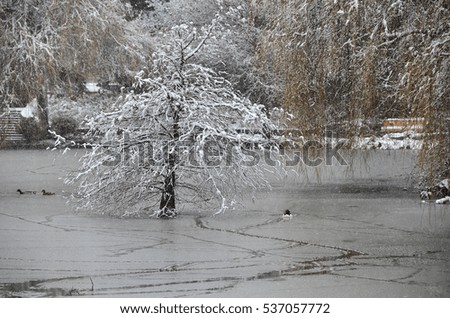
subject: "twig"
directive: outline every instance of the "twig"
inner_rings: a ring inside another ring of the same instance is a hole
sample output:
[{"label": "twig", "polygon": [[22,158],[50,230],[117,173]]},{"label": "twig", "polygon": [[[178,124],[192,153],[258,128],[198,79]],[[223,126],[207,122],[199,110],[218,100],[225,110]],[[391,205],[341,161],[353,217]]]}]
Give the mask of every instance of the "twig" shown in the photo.
[{"label": "twig", "polygon": [[89,277],[89,278],[91,282],[91,290],[93,293],[94,289],[94,283],[91,277]]}]

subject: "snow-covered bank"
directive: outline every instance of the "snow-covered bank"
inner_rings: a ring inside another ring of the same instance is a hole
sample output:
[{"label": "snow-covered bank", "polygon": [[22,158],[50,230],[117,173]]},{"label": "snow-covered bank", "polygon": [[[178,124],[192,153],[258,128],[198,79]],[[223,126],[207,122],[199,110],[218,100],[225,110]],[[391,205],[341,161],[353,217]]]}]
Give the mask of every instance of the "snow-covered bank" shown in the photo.
[{"label": "snow-covered bank", "polygon": [[423,134],[417,133],[390,133],[379,137],[375,136],[357,138],[352,144],[352,148],[355,149],[367,150],[369,149],[392,150],[406,149],[419,150],[421,149],[423,142],[422,140]]},{"label": "snow-covered bank", "polygon": [[445,196],[447,197],[437,200],[436,199],[436,204],[445,204],[450,203],[450,196]]}]

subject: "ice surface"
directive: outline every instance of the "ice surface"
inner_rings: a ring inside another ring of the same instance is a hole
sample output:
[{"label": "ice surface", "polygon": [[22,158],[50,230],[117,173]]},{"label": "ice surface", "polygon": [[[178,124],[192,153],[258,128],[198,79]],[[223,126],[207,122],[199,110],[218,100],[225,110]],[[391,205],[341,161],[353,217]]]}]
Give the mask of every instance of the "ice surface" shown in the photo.
[{"label": "ice surface", "polygon": [[[91,297],[384,297],[450,297],[450,230],[449,205],[422,204],[414,191],[405,193],[403,181],[413,165],[414,157],[411,152],[402,154],[383,152],[379,155],[360,157],[349,174],[345,167],[323,167],[319,184],[310,170],[308,179],[303,171],[299,180],[289,180],[285,183],[275,182],[273,192],[259,193],[252,199],[250,195],[236,211],[217,215],[210,211],[185,210],[175,220],[141,219],[115,219],[76,214],[66,202],[66,197],[73,189],[64,185],[61,179],[67,171],[75,169],[79,155],[72,151],[63,156],[58,152],[42,151],[0,151],[0,295],[7,297],[43,297],[66,296]],[[57,196],[19,195],[16,188],[56,192]],[[281,215],[286,208],[294,214],[290,220],[284,220]]]}]

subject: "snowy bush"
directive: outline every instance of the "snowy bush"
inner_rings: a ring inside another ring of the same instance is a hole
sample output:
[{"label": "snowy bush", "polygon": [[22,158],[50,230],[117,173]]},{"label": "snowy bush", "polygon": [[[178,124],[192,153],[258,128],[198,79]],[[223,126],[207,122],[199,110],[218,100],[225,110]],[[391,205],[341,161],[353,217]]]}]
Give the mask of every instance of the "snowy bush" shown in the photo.
[{"label": "snowy bush", "polygon": [[40,140],[43,135],[40,129],[39,125],[37,121],[34,117],[29,117],[31,118],[22,118],[20,121],[19,127],[19,131],[23,136],[28,143]]},{"label": "snowy bush", "polygon": [[58,134],[64,136],[75,133],[77,129],[78,126],[76,120],[70,117],[60,116],[53,118],[51,128],[53,130]]},{"label": "snowy bush", "polygon": [[59,98],[53,96],[49,98],[49,102],[48,109],[50,122],[53,127],[55,118],[62,117],[67,117],[72,119],[77,122],[79,127],[83,129],[88,128],[87,125],[88,120],[102,112],[107,112],[113,108],[118,96],[114,95],[108,95],[88,94],[90,95],[79,96],[75,98],[69,98],[65,97]]}]

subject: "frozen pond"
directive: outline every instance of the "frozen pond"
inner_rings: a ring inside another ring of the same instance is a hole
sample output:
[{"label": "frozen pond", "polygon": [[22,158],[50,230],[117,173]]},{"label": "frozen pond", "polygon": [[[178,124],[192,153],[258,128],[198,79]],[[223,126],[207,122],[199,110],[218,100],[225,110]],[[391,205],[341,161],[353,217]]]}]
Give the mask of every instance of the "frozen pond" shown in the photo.
[{"label": "frozen pond", "polygon": [[[62,157],[58,152],[42,151],[4,151],[0,152],[0,295],[4,297],[43,297],[66,296],[103,297],[450,297],[450,225],[449,206],[437,206],[432,203],[421,203],[415,190],[403,191],[408,186],[407,177],[414,165],[414,153],[381,151],[356,159],[352,171],[342,167],[325,167],[317,174],[312,169],[295,180],[291,177],[283,184],[277,182],[272,193],[259,193],[253,200],[249,199],[237,211],[214,216],[211,211],[185,211],[175,220],[125,220],[78,215],[64,202],[72,189],[63,185],[62,176],[77,165],[77,156],[74,151]],[[18,189],[57,192],[56,196],[18,195]],[[290,220],[282,220],[281,212],[288,208],[296,215]]]}]

